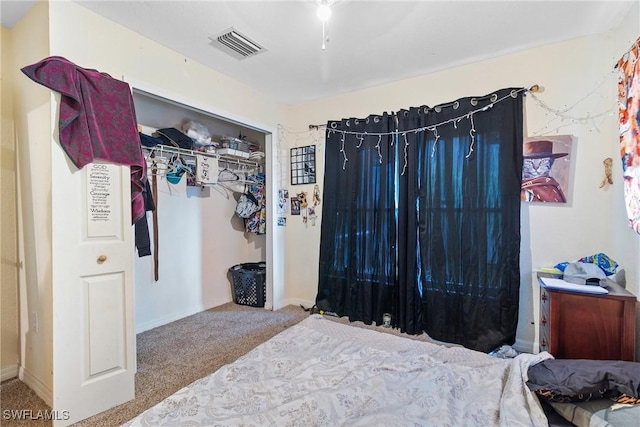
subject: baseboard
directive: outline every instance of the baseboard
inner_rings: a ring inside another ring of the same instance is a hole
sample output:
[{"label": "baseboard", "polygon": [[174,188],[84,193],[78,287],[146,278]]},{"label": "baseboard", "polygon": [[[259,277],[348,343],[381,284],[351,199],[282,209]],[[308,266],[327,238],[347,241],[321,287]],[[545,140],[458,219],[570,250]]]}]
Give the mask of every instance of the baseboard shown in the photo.
[{"label": "baseboard", "polygon": [[24,383],[36,393],[49,407],[53,407],[52,390],[51,390],[37,378],[31,374],[31,373],[20,366],[19,369],[19,376],[20,380]]},{"label": "baseboard", "polygon": [[19,365],[15,364],[2,368],[0,371],[0,381],[3,381],[8,380],[14,378],[18,376],[18,366]]},{"label": "baseboard", "polygon": [[225,300],[216,301],[206,305],[202,304],[179,312],[173,313],[168,316],[165,316],[161,318],[157,318],[140,324],[136,324],[135,333],[138,334],[152,329],[184,318],[233,301],[230,299]]}]

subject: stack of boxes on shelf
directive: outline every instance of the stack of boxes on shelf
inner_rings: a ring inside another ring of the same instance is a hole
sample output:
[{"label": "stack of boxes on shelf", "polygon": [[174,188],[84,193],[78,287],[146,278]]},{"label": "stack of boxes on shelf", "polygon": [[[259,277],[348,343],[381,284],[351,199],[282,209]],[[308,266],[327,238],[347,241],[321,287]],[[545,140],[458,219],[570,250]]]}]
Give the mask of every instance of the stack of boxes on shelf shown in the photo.
[{"label": "stack of boxes on shelf", "polygon": [[221,144],[222,148],[217,149],[217,153],[222,155],[226,155],[248,159],[250,158],[252,151],[259,149],[259,147],[243,139],[239,138],[230,137],[222,136],[221,139]]}]

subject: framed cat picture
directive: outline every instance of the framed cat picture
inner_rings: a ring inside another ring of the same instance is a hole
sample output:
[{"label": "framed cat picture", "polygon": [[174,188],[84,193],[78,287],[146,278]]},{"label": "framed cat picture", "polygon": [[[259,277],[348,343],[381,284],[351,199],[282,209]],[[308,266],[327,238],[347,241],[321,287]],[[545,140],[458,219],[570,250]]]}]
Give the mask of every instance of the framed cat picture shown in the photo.
[{"label": "framed cat picture", "polygon": [[521,188],[521,200],[525,202],[540,203],[566,203],[569,199],[572,168],[572,154],[574,138],[572,135],[548,136],[526,137],[523,144],[523,162]]}]

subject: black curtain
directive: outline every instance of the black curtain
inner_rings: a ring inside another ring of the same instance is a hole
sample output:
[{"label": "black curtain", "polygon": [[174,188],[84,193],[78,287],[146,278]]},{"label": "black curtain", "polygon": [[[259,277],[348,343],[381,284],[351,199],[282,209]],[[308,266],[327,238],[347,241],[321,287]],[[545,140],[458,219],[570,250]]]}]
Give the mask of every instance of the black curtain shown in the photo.
[{"label": "black curtain", "polygon": [[[416,159],[415,171],[417,186],[409,189],[407,199],[416,200],[417,222],[416,281],[422,297],[422,323],[425,331],[434,339],[460,344],[479,351],[491,351],[503,343],[514,344],[519,304],[520,198],[523,130],[522,89],[504,89],[484,97],[464,98],[433,108],[414,108],[399,113],[399,132],[420,128],[425,130],[417,133],[406,132],[408,157]],[[410,229],[407,238],[411,242],[414,238]]]},{"label": "black curtain", "polygon": [[327,123],[324,190],[317,306],[368,324],[381,321],[382,312],[391,312],[393,325],[408,333],[420,333],[424,330],[434,339],[460,344],[481,351],[489,351],[504,343],[512,344],[515,339],[519,301],[520,187],[522,159],[522,89],[504,89],[486,96],[462,99],[432,108],[426,106],[411,108],[394,114],[331,122]]},{"label": "black curtain", "polygon": [[373,115],[363,119],[345,119],[328,123],[326,132],[325,163],[318,292],[316,303],[319,308],[369,324],[373,322],[381,323],[383,313],[395,311],[393,304],[393,294],[396,290],[396,244],[395,173],[396,163],[395,146],[392,142],[393,117],[385,113],[381,115]]}]

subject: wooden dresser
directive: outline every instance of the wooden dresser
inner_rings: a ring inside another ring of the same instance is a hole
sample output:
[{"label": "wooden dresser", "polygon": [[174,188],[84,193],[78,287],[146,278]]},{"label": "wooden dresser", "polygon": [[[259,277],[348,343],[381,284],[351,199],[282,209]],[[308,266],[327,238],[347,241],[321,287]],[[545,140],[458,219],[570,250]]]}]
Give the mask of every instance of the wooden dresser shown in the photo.
[{"label": "wooden dresser", "polygon": [[[636,297],[614,282],[608,280],[606,287],[609,294],[596,294],[580,293],[548,288],[540,286],[540,351],[546,351],[559,359],[586,359],[635,361],[635,329],[636,325],[635,312]],[[544,273],[538,273],[538,277],[552,277]]]}]

